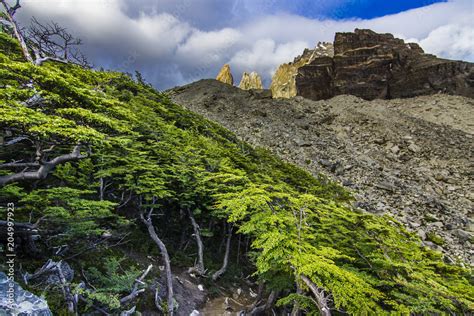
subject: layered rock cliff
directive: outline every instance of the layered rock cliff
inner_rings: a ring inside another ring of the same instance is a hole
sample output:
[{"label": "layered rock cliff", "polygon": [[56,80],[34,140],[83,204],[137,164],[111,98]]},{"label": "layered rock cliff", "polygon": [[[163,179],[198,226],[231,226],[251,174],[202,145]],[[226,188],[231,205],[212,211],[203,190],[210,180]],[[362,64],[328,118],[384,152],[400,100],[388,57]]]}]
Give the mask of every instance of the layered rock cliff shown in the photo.
[{"label": "layered rock cliff", "polygon": [[238,87],[244,90],[257,89],[263,89],[263,86],[261,78],[259,74],[255,72],[251,72],[250,74],[244,71],[241,81]]},{"label": "layered rock cliff", "polygon": [[350,94],[369,100],[378,98],[382,99],[401,98],[439,93],[443,93],[474,97],[474,63],[442,59],[430,54],[426,54],[419,45],[412,43],[406,43],[390,34],[379,34],[369,30],[357,29],[353,32],[345,33],[336,33],[334,44],[334,56],[319,57],[309,61],[299,68],[295,80],[296,95],[315,100],[326,99],[343,94]]},{"label": "layered rock cliff", "polygon": [[221,69],[216,78],[216,80],[217,80],[230,85],[233,85],[234,82],[230,67],[228,64],[225,64]]},{"label": "layered rock cliff", "polygon": [[333,43],[320,42],[314,49],[306,49],[303,54],[295,58],[293,62],[282,64],[276,71],[272,78],[272,82],[270,88],[274,98],[288,98],[296,96],[297,92],[296,89],[295,78],[298,73],[299,68],[311,62],[316,58],[326,56],[333,56],[334,52]]}]

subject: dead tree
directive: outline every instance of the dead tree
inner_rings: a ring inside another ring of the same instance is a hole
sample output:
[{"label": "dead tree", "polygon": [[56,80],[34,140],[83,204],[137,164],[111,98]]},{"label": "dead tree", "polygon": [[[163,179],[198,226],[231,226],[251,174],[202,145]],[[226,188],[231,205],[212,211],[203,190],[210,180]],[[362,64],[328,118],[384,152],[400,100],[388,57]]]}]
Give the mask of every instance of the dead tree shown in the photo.
[{"label": "dead tree", "polygon": [[[54,61],[64,63],[72,63],[80,65],[84,67],[91,67],[86,58],[77,47],[82,44],[82,41],[71,34],[65,28],[54,22],[43,24],[33,18],[28,31],[24,34],[14,16],[17,10],[21,8],[20,0],[16,0],[14,5],[10,5],[7,0],[0,0],[5,12],[0,17],[1,24],[11,28],[13,35],[18,41],[23,55],[27,61],[35,65],[40,65],[47,61]],[[32,51],[34,56],[29,52]]]},{"label": "dead tree", "polygon": [[16,39],[19,41],[20,47],[25,58],[28,62],[35,63],[30,53],[26,43],[25,39],[19,26],[14,17],[17,10],[21,8],[20,0],[16,0],[15,5],[11,5],[7,3],[7,0],[0,0],[5,12],[1,17],[0,20],[1,23],[10,26]]},{"label": "dead tree", "polygon": [[50,23],[42,24],[33,16],[31,24],[27,32],[27,43],[31,48],[35,56],[34,64],[39,65],[45,62],[51,60],[63,63],[71,62],[77,64],[88,67],[89,65],[85,57],[78,48],[78,46],[82,45],[82,40],[74,37],[67,29],[52,21]]},{"label": "dead tree", "polygon": [[226,242],[225,255],[224,254],[223,264],[221,268],[212,275],[212,280],[215,281],[222,275],[226,272],[228,264],[229,259],[231,242],[233,227],[230,223],[228,226],[228,234]]},{"label": "dead tree", "polygon": [[[43,150],[37,148],[37,152],[36,161],[27,163],[19,162],[13,162],[0,165],[0,168],[11,168],[16,169],[20,168],[24,169],[20,172],[4,176],[0,176],[0,187],[13,182],[29,180],[38,180],[45,179],[56,166],[64,163],[85,158],[88,156],[81,153],[82,144],[77,144],[70,153],[59,156],[47,161],[43,158],[45,153],[53,149]],[[28,171],[32,168],[36,168],[36,171]]]},{"label": "dead tree", "polygon": [[64,261],[55,262],[49,259],[43,266],[32,275],[28,274],[24,275],[24,279],[27,284],[32,280],[37,279],[46,274],[53,273],[57,275],[67,306],[68,312],[72,314],[77,315],[76,311],[77,307],[77,301],[71,290],[69,282],[67,281],[63,271],[62,262]]},{"label": "dead tree", "polygon": [[200,275],[204,275],[205,273],[204,261],[203,256],[204,247],[201,236],[200,229],[199,225],[197,223],[191,210],[189,208],[188,210],[189,217],[190,219],[193,227],[194,233],[194,235],[198,249],[198,261],[195,267],[189,269],[189,272],[196,272]]},{"label": "dead tree", "polygon": [[150,236],[154,242],[155,242],[159,249],[165,266],[166,279],[167,291],[167,295],[168,315],[173,316],[174,310],[173,294],[172,275],[171,269],[170,258],[166,246],[158,236],[154,227],[151,217],[153,214],[153,208],[151,208],[146,217],[143,212],[140,213],[140,217],[142,221],[146,226],[148,230]]}]

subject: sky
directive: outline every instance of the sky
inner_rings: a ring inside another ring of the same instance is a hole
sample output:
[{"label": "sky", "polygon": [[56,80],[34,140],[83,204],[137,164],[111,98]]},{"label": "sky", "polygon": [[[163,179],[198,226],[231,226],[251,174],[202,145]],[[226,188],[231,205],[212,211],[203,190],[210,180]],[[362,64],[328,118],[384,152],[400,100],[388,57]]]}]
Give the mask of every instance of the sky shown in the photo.
[{"label": "sky", "polygon": [[214,78],[223,64],[229,63],[237,84],[243,72],[257,71],[262,77],[266,86],[270,84],[272,74],[280,64],[291,61],[306,48],[312,48],[320,41],[333,41],[335,32],[352,31],[356,28],[369,28],[377,32],[390,33],[411,42],[418,42],[426,52],[445,58],[474,62],[474,0],[450,0],[446,1],[424,0],[210,0],[22,0],[22,7],[17,14],[22,25],[27,26],[32,16],[44,22],[55,21],[68,28],[70,32],[84,40],[83,50],[96,67],[129,72],[140,71],[146,80],[161,90],[188,83],[204,78]]}]

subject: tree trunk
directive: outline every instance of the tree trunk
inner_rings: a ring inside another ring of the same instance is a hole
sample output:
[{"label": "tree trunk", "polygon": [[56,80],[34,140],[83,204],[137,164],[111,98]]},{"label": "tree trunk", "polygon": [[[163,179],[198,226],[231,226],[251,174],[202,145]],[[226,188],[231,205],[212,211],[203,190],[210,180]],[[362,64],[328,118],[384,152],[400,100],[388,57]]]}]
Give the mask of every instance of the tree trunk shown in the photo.
[{"label": "tree trunk", "polygon": [[[296,301],[292,309],[291,316],[299,316],[301,315],[300,308],[300,304],[297,302]],[[301,294],[302,292],[300,287],[297,281],[296,283],[296,288],[297,288],[296,292],[297,294]]]},{"label": "tree trunk", "polygon": [[33,59],[30,53],[26,44],[23,36],[16,21],[13,16],[15,12],[19,7],[19,3],[17,1],[17,5],[13,8],[8,5],[7,6],[6,0],[1,0],[1,2],[5,10],[6,16],[13,30],[15,36],[19,42],[20,46],[20,47],[25,58],[28,62],[34,63]]},{"label": "tree trunk", "polygon": [[172,274],[169,255],[167,249],[165,245],[162,241],[157,235],[151,219],[151,213],[146,220],[142,212],[140,215],[143,222],[146,226],[148,230],[149,234],[152,239],[156,244],[160,250],[165,267],[166,278],[167,290],[168,315],[173,316],[174,311],[173,296]]},{"label": "tree trunk", "polygon": [[223,274],[224,274],[227,268],[229,258],[230,250],[231,243],[232,231],[233,228],[231,224],[229,224],[228,235],[226,243],[225,256],[224,254],[223,264],[221,268],[212,275],[212,280],[215,281]]},{"label": "tree trunk", "polygon": [[189,208],[188,213],[193,227],[194,233],[198,249],[198,261],[197,265],[193,268],[190,269],[190,271],[195,271],[200,275],[204,275],[205,271],[203,255],[204,248],[203,243],[201,238],[200,229],[199,225],[196,222],[192,212]]},{"label": "tree trunk", "polygon": [[328,307],[329,300],[323,289],[320,288],[314,283],[306,276],[302,274],[303,275],[300,275],[301,280],[306,284],[313,294],[315,298],[319,310],[322,316],[330,316],[331,314],[329,306]]}]

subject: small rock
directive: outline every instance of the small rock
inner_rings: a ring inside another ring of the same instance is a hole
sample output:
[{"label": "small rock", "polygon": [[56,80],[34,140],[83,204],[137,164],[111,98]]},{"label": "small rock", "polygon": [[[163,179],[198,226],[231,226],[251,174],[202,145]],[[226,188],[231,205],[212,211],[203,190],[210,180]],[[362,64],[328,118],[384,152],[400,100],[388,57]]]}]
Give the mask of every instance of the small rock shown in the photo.
[{"label": "small rock", "polygon": [[396,188],[392,183],[385,181],[383,181],[375,185],[377,187],[381,189],[382,189],[389,191],[395,191],[396,189]]},{"label": "small rock", "polygon": [[418,236],[424,241],[425,239],[426,241],[426,232],[424,230],[420,229],[417,231]]},{"label": "small rock", "polygon": [[429,225],[434,226],[440,228],[441,228],[445,225],[440,221],[437,221],[432,223]]},{"label": "small rock", "polygon": [[394,146],[390,148],[390,151],[394,154],[396,154],[400,152],[400,149],[398,145],[394,145]]},{"label": "small rock", "polygon": [[454,231],[455,235],[461,240],[463,241],[467,241],[471,239],[472,238],[472,234],[468,232],[461,229],[458,229]]},{"label": "small rock", "polygon": [[199,283],[198,288],[200,291],[204,291],[204,288],[202,284],[200,284]]},{"label": "small rock", "polygon": [[408,149],[414,153],[418,153],[421,149],[420,147],[412,143],[412,145],[411,143],[408,147]]}]

